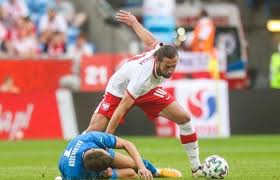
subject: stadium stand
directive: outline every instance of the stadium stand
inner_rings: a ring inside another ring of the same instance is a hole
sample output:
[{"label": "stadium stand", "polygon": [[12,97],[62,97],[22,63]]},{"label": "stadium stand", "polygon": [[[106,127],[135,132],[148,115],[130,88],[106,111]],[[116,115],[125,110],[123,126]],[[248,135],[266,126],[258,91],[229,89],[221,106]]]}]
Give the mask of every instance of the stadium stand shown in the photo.
[{"label": "stadium stand", "polygon": [[[34,57],[46,54],[52,56],[65,56],[67,51],[68,46],[75,43],[77,37],[82,30],[81,29],[86,20],[86,15],[83,13],[76,13],[75,8],[71,1],[40,0],[36,1],[26,0],[2,0],[0,3],[0,11],[1,53],[2,56],[19,57]],[[28,49],[27,53],[22,49]],[[88,46],[94,48],[93,44]]]}]

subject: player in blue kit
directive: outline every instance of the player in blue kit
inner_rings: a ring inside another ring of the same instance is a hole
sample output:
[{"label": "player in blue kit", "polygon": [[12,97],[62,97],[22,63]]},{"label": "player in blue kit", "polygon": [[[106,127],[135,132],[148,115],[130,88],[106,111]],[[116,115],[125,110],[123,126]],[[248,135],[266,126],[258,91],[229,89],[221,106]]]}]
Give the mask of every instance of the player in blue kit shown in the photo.
[{"label": "player in blue kit", "polygon": [[[174,169],[170,169],[166,168],[160,169],[155,168],[150,162],[141,158],[139,153],[134,144],[128,141],[110,134],[92,131],[78,136],[69,143],[60,158],[59,163],[59,169],[64,180],[88,180],[102,178],[112,179],[125,178],[137,178],[138,176],[142,179],[146,180],[150,180],[154,177],[181,177],[181,173]],[[129,156],[114,151],[113,148],[126,150]]]}]

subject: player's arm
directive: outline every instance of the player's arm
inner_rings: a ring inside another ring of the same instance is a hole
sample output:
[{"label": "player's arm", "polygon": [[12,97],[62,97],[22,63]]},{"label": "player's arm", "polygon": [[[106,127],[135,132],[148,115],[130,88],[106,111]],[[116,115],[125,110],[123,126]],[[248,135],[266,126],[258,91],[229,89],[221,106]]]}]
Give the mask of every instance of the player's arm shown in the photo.
[{"label": "player's arm", "polygon": [[136,18],[136,17],[129,12],[128,12],[121,10],[117,13],[116,18],[117,20],[128,25],[128,26],[132,27],[135,32],[137,35],[145,45],[151,48],[154,48],[155,44],[156,46],[157,41],[151,32],[150,32],[141,25]]},{"label": "player's arm", "polygon": [[127,151],[127,152],[135,162],[138,169],[138,173],[141,179],[149,180],[153,179],[153,177],[150,171],[146,169],[146,168],[138,151],[135,145],[129,141],[126,140],[118,137],[116,137],[116,144],[115,148],[123,149]]},{"label": "player's arm", "polygon": [[135,101],[126,91],[125,94],[120,103],[114,112],[110,120],[106,130],[106,133],[114,134],[115,131],[118,126],[120,121],[127,111],[131,108]]}]

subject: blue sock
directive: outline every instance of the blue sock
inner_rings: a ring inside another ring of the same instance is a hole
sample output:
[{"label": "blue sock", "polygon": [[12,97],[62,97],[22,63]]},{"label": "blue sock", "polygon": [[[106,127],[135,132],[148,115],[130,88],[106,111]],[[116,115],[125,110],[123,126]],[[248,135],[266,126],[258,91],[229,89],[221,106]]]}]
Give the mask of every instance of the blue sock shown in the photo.
[{"label": "blue sock", "polygon": [[154,174],[158,171],[157,170],[153,164],[147,160],[144,160],[143,158],[143,162],[146,168],[153,174]]},{"label": "blue sock", "polygon": [[117,172],[116,173],[117,169],[112,169],[112,176],[108,179],[112,179],[110,180],[114,179],[118,179]]}]

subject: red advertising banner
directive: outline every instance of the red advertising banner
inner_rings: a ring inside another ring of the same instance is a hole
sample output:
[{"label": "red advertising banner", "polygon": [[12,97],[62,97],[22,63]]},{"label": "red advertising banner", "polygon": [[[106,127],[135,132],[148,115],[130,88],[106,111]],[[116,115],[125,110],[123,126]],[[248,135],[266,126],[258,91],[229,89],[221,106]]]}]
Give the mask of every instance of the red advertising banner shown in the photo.
[{"label": "red advertising banner", "polygon": [[118,70],[124,63],[130,60],[131,57],[132,59],[133,55],[127,54],[116,54],[114,55],[113,64],[113,70],[114,72]]},{"label": "red advertising banner", "polygon": [[4,140],[25,139],[55,139],[62,138],[62,131],[58,109],[58,105],[55,93],[50,93],[47,92],[43,93],[24,93],[18,94],[0,93],[0,140]]},{"label": "red advertising banner", "polygon": [[103,91],[106,87],[107,83],[113,72],[113,66],[112,62],[113,62],[114,55],[110,54],[97,54],[93,56],[85,56],[82,58],[81,65],[81,90],[84,91]]},{"label": "red advertising banner", "polygon": [[4,78],[9,76],[13,78],[15,85],[19,87],[21,93],[22,92],[46,91],[51,91],[56,90],[59,86],[59,79],[64,75],[71,73],[72,61],[68,60],[41,60],[1,60],[0,65],[0,81],[3,82]]},{"label": "red advertising banner", "polygon": [[81,61],[81,75],[80,73],[81,81],[81,90],[84,91],[104,91],[109,80],[113,73],[124,63],[128,60],[131,55],[123,54],[96,54],[92,56],[84,56]]}]

